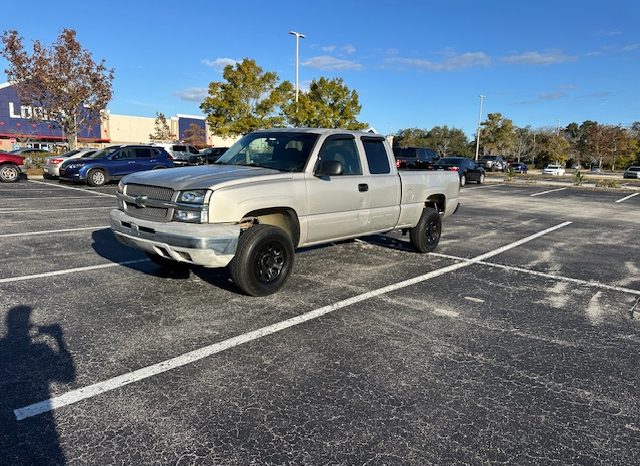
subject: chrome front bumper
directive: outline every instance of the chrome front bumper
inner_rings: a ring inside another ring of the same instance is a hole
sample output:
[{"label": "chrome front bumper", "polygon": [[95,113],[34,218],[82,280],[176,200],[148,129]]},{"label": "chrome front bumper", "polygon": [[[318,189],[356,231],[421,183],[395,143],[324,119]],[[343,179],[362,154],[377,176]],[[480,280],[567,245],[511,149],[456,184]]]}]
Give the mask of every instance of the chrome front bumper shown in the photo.
[{"label": "chrome front bumper", "polygon": [[111,227],[117,239],[123,244],[170,259],[180,262],[214,268],[219,267],[225,267],[234,257],[240,232],[240,225],[216,224],[201,224],[177,222],[156,222],[135,218],[118,209],[113,209],[110,213],[110,221]]}]

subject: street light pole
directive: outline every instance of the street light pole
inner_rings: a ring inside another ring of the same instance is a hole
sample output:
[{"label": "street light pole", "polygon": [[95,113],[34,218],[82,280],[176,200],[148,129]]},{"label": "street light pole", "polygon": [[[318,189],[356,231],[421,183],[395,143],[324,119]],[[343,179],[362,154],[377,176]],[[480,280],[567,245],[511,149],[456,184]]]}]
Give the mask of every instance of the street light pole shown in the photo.
[{"label": "street light pole", "polygon": [[479,147],[480,135],[481,121],[482,115],[483,101],[485,97],[484,95],[479,95],[480,101],[480,105],[478,121],[477,130],[476,150],[475,155],[475,160],[477,163],[479,156]]},{"label": "street light pole", "polygon": [[294,35],[296,39],[296,53],[295,76],[295,91],[296,113],[297,111],[297,107],[299,95],[299,38],[307,38],[304,34],[294,31],[289,31],[289,34]]}]

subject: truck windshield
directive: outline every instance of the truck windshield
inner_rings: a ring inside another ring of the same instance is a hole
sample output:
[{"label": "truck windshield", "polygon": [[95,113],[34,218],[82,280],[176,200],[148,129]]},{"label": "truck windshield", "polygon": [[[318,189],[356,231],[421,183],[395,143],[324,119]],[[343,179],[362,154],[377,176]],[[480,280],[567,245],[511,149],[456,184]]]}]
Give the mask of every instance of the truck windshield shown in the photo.
[{"label": "truck windshield", "polygon": [[220,164],[255,166],[290,172],[299,172],[303,171],[313,147],[318,138],[318,134],[294,132],[257,132],[246,135],[230,147],[215,163]]}]

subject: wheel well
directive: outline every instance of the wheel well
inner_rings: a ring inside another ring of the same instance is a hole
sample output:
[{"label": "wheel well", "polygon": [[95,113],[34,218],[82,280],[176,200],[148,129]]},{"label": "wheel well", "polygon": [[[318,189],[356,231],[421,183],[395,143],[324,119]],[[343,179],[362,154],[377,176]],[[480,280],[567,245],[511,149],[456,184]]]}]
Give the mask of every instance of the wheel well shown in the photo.
[{"label": "wheel well", "polygon": [[431,207],[435,209],[440,213],[444,213],[446,206],[446,199],[444,195],[440,194],[436,194],[429,197],[424,205],[427,207]]},{"label": "wheel well", "polygon": [[262,224],[271,225],[279,227],[286,231],[290,236],[295,248],[300,240],[300,227],[297,215],[293,209],[283,207],[281,208],[273,208],[257,210],[249,213],[244,216],[241,223]]}]

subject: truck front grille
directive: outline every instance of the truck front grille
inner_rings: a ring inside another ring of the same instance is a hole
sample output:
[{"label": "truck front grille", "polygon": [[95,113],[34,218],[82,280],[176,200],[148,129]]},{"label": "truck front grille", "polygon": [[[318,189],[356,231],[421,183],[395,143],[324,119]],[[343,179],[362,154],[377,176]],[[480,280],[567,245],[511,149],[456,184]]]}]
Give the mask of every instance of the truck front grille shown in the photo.
[{"label": "truck front grille", "polygon": [[169,201],[173,198],[174,190],[170,188],[151,186],[142,185],[136,184],[127,184],[125,190],[125,194],[132,197],[135,197],[144,195],[148,197],[148,199],[152,199],[164,201]]},{"label": "truck front grille", "polygon": [[170,188],[151,186],[136,184],[126,184],[124,191],[125,195],[135,198],[142,196],[146,197],[145,202],[140,205],[135,202],[125,201],[124,206],[127,213],[133,217],[155,221],[160,221],[169,222],[172,218],[174,209],[165,207],[154,206],[154,201],[168,202],[172,200],[175,191]]}]

